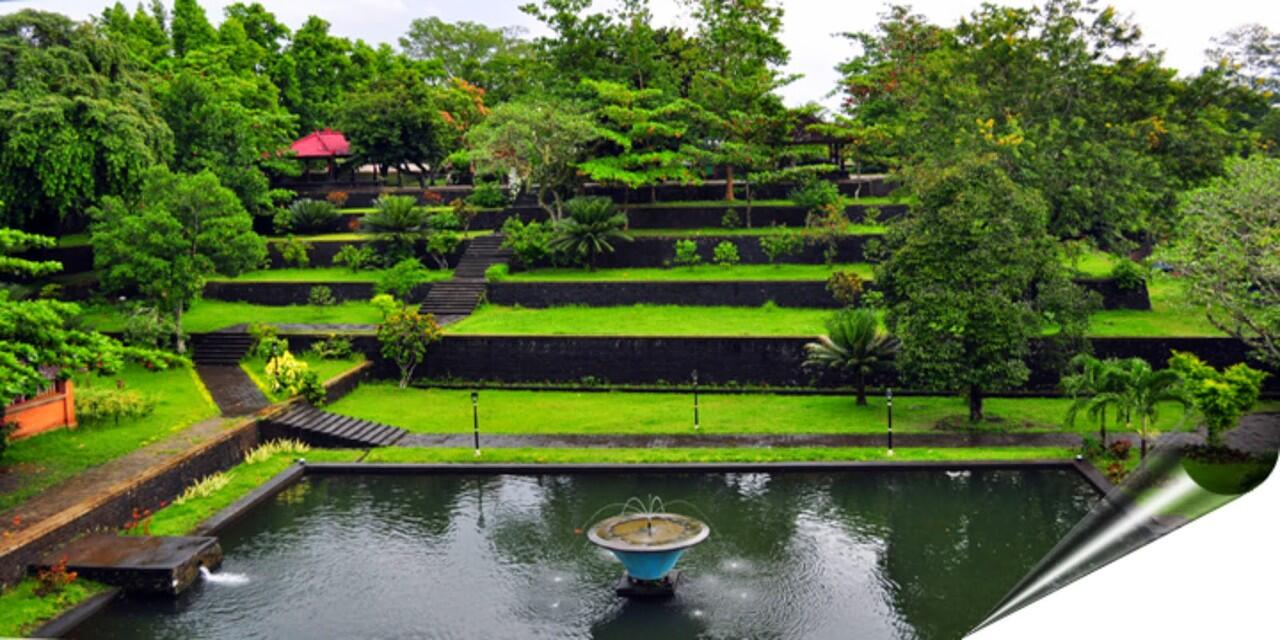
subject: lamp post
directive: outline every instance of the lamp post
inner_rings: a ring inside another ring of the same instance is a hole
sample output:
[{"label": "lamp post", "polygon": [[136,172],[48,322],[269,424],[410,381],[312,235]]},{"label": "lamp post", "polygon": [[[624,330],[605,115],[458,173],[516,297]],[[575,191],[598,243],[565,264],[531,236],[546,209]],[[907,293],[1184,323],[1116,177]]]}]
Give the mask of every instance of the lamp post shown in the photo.
[{"label": "lamp post", "polygon": [[480,456],[481,452],[479,438],[478,403],[479,392],[474,390],[471,393],[471,399],[473,407],[473,437],[475,452],[475,456]]},{"label": "lamp post", "polygon": [[886,388],[887,425],[887,433],[888,453],[889,457],[894,455],[893,442],[893,397],[891,388]]},{"label": "lamp post", "polygon": [[692,376],[694,411],[694,427],[695,431],[700,429],[700,414],[699,407],[698,384],[698,375],[697,370],[693,370]]}]

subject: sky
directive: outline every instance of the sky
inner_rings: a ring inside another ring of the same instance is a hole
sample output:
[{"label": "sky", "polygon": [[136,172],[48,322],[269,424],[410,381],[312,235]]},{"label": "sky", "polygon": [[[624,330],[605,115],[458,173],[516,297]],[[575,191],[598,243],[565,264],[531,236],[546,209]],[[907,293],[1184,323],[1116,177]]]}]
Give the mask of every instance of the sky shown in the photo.
[{"label": "sky", "polygon": [[[521,26],[534,36],[545,33],[540,24],[517,9],[524,0],[258,0],[290,27],[297,27],[312,13],[330,21],[336,35],[395,44],[414,18],[434,15],[448,21],[469,20],[496,26]],[[797,105],[812,101],[832,106],[836,101],[828,97],[838,78],[833,66],[853,53],[849,44],[836,33],[871,30],[887,4],[879,0],[781,0],[786,13],[782,38],[793,54],[787,71],[804,76],[782,90],[788,104]],[[1196,73],[1205,63],[1204,51],[1211,45],[1211,38],[1239,25],[1255,22],[1280,32],[1280,2],[1257,0],[1216,0],[1212,2],[1181,0],[1111,0],[1110,4],[1123,14],[1132,16],[1142,28],[1147,43],[1164,52],[1166,64],[1185,74]],[[0,0],[0,12],[30,7],[59,12],[80,19],[100,13],[109,0]],[[937,24],[949,25],[979,5],[979,0],[918,0],[907,3]],[[688,19],[679,0],[651,0],[655,18],[660,24],[675,25]],[[221,21],[223,7],[235,0],[201,0],[212,21]],[[996,5],[1031,6],[1031,0],[996,0]],[[599,8],[612,6],[611,0],[595,0]],[[125,0],[131,10],[138,0]]]}]

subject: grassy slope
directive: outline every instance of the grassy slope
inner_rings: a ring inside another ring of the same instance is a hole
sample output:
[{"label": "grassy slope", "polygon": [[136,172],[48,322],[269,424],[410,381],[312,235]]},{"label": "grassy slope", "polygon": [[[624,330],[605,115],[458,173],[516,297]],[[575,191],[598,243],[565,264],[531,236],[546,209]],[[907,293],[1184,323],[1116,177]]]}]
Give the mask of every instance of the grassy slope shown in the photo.
[{"label": "grassy slope", "polygon": [[1152,311],[1120,310],[1098,312],[1091,317],[1091,335],[1127,337],[1148,336],[1212,337],[1220,337],[1226,335],[1209,323],[1205,316],[1204,310],[1188,303],[1185,298],[1185,284],[1170,276],[1156,273],[1147,285],[1152,304]]},{"label": "grassy slope", "polygon": [[[750,228],[728,228],[716,227],[685,229],[638,229],[630,230],[629,234],[638,237],[654,237],[687,238],[729,236],[759,236],[777,234],[790,230],[804,233],[805,229],[794,227],[768,226],[757,226]],[[886,227],[879,225],[849,224],[845,229],[845,233],[849,235],[883,235],[886,231]]]},{"label": "grassy slope", "polygon": [[104,590],[105,586],[91,581],[78,579],[66,587],[61,593],[40,597],[33,593],[39,582],[34,578],[26,578],[14,586],[0,593],[0,637],[22,637],[27,635],[42,623],[53,618],[91,596]]},{"label": "grassy slope", "polygon": [[385,448],[373,450],[363,462],[376,463],[458,463],[461,468],[467,463],[505,463],[520,464],[591,463],[614,464],[657,463],[702,463],[735,462],[741,463],[815,461],[970,461],[1070,459],[1075,453],[1073,449],[1057,448],[959,448],[951,449],[897,448],[893,457],[881,448],[789,448],[769,449],[747,448],[554,449],[486,449],[477,457],[472,449],[426,448]]},{"label": "grassy slope", "polygon": [[[291,282],[314,283],[341,282],[378,282],[387,271],[381,269],[373,270],[364,270],[353,272],[346,268],[332,267],[317,267],[301,269],[294,268],[262,270],[245,273],[233,278],[215,278],[210,281],[247,282]],[[452,277],[452,270],[430,270],[430,281],[444,280]]]},{"label": "grassy slope", "polygon": [[[237,302],[203,299],[196,302],[184,316],[183,326],[187,332],[209,332],[233,325],[256,322],[277,323],[309,323],[328,324],[339,323],[362,324],[375,324],[381,321],[381,313],[367,302],[347,302],[330,306],[268,306]],[[120,331],[124,328],[125,319],[116,306],[104,306],[88,307],[82,317],[89,326],[100,331]]]},{"label": "grassy slope", "polygon": [[[217,409],[191,369],[180,369],[158,372],[150,372],[138,366],[128,366],[118,377],[94,378],[86,382],[95,386],[116,384],[115,379],[125,380],[126,388],[137,390],[158,401],[155,410],[148,416],[119,424],[84,425],[76,429],[53,431],[12,443],[4,455],[4,465],[30,476],[23,478],[22,487],[15,492],[0,495],[0,511],[12,507],[33,495],[84,470],[124,455],[176,432],[191,424],[217,415]],[[82,387],[87,380],[82,376],[78,381]]]},{"label": "grassy slope", "polygon": [[752,280],[825,281],[836,271],[853,271],[866,280],[872,277],[872,265],[865,263],[835,264],[834,265],[810,264],[744,265],[726,266],[705,264],[694,267],[658,268],[634,268],[602,269],[591,272],[583,269],[561,268],[550,268],[512,273],[503,279],[510,281],[564,281],[568,282],[591,281],[695,281]]},{"label": "grassy slope", "polygon": [[596,307],[568,306],[543,309],[529,309],[488,305],[481,308],[467,318],[447,328],[450,333],[461,334],[580,335],[795,336],[810,336],[819,332],[831,310],[784,308],[770,306],[755,308],[729,307],[688,307],[665,305],[640,305],[620,307]]},{"label": "grassy slope", "polygon": [[[479,402],[482,434],[692,434],[692,399],[688,394],[662,393],[524,391],[484,391]],[[886,412],[883,397],[869,397],[869,406],[857,407],[851,395],[815,396],[704,394],[700,398],[701,432],[706,434],[813,433],[883,433]],[[366,384],[329,407],[331,411],[403,427],[420,433],[464,433],[473,429],[469,392],[437,389],[399,389],[391,384]],[[987,413],[1007,420],[988,427],[1019,432],[1068,430],[1060,424],[1070,403],[1064,399],[1024,398],[988,398]],[[967,407],[961,398],[903,396],[895,403],[894,426],[898,432],[935,432],[935,423],[943,417],[964,415]],[[1163,412],[1160,428],[1168,429],[1177,426],[1183,414],[1173,407]],[[1082,419],[1074,430],[1090,433],[1095,427]]]}]

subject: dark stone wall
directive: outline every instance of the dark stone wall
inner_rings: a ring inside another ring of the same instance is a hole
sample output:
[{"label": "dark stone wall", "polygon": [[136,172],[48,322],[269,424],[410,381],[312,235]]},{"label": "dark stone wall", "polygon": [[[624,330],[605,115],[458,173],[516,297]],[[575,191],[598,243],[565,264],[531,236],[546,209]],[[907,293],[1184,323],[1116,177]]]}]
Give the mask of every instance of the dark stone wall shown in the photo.
[{"label": "dark stone wall", "polygon": [[[715,246],[725,240],[737,246],[742,264],[764,264],[768,262],[756,236],[708,236],[692,238],[657,236],[636,237],[633,242],[616,243],[614,253],[599,257],[598,267],[656,267],[669,266],[675,255],[675,244],[678,240],[691,239],[696,243],[704,262],[711,262]],[[863,248],[867,240],[879,236],[844,236],[839,239],[836,262],[847,263],[864,261]],[[822,244],[806,243],[798,255],[784,257],[782,261],[788,263],[817,264],[824,262]]]},{"label": "dark stone wall", "polygon": [[1131,289],[1120,286],[1116,281],[1108,278],[1087,278],[1085,279],[1077,279],[1076,283],[1086,289],[1097,292],[1101,295],[1103,308],[1107,310],[1125,309],[1138,310],[1151,310],[1151,305],[1148,288],[1145,283],[1136,289]]},{"label": "dark stone wall", "polygon": [[[728,209],[736,210],[745,226],[746,206],[741,204],[736,206],[673,207],[630,205],[625,208],[628,218],[628,226],[633,229],[672,229],[717,228],[721,226],[723,217]],[[514,206],[500,211],[479,211],[470,226],[474,229],[500,229],[508,218],[517,217],[525,222],[549,220],[547,213],[537,206]],[[752,212],[752,227],[782,226],[805,227],[808,211],[799,207],[755,206]],[[889,220],[905,214],[906,205],[886,205],[880,207],[880,221]],[[851,221],[862,224],[868,208],[860,204],[847,207],[846,212]],[[349,214],[348,219],[358,217]]]},{"label": "dark stone wall", "polygon": [[[228,301],[237,301],[269,306],[281,306],[307,304],[311,289],[319,283],[332,289],[334,298],[339,302],[369,300],[375,293],[374,283],[338,283],[258,282],[234,282],[212,281],[206,283],[203,296],[207,298]],[[428,283],[415,288],[410,299],[415,300],[424,299],[432,286]]]},{"label": "dark stone wall", "polygon": [[[325,240],[323,241],[311,241],[310,266],[315,267],[323,267],[334,266],[333,259],[343,246],[352,245],[369,244],[375,248],[375,252],[381,254],[380,242],[372,240]],[[277,243],[268,242],[268,257],[270,268],[277,269],[287,267],[283,260]],[[450,268],[456,266],[458,260],[465,252],[470,240],[464,240],[456,251],[447,258]],[[437,267],[435,261],[428,257],[420,242],[416,252],[423,261],[424,266],[433,269]]]},{"label": "dark stone wall", "polygon": [[[425,367],[418,374],[424,377],[497,382],[576,382],[587,379],[618,384],[656,384],[686,381],[694,369],[706,384],[752,384],[778,386],[834,386],[838,381],[829,377],[813,378],[802,370],[804,338],[624,337],[522,336],[467,336],[449,335],[430,349]],[[1093,341],[1095,354],[1101,357],[1140,357],[1162,367],[1174,350],[1192,352],[1215,366],[1226,366],[1245,359],[1247,348],[1240,342],[1226,338],[1182,338],[1168,339],[1100,338]],[[1031,363],[1032,376],[1024,391],[1054,390],[1059,378],[1057,369],[1043,356],[1034,356]],[[897,385],[896,375],[878,375],[873,383]],[[1270,391],[1280,390],[1274,375],[1267,384]]]},{"label": "dark stone wall", "polygon": [[93,270],[93,248],[89,245],[69,247],[57,247],[45,249],[36,249],[22,253],[18,257],[25,259],[37,261],[57,261],[63,264],[62,274],[70,274],[86,272]]}]

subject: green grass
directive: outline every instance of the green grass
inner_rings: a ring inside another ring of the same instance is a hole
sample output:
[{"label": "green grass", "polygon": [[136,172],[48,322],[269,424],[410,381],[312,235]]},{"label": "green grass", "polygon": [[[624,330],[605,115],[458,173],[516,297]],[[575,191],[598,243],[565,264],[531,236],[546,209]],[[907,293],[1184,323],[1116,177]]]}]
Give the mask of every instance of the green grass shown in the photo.
[{"label": "green grass", "polygon": [[[663,393],[534,391],[482,391],[480,398],[481,433],[500,434],[578,434],[611,435],[692,434],[692,402],[689,394]],[[701,434],[839,434],[884,432],[886,412],[883,397],[871,397],[867,406],[858,407],[852,395],[799,396],[762,394],[703,394],[700,398]],[[364,384],[328,408],[333,412],[399,426],[417,433],[465,433],[473,429],[469,391],[437,389],[400,389],[389,383]],[[1061,424],[1071,401],[1058,398],[988,398],[985,406],[989,416],[1000,419],[984,423],[979,430],[995,432],[1044,432],[1063,431],[1092,432],[1096,427],[1083,419],[1071,430]],[[965,400],[957,397],[903,396],[894,404],[894,425],[897,432],[937,432],[936,424],[943,418],[967,415]],[[1167,406],[1157,427],[1170,430],[1179,424],[1183,412]]]},{"label": "green grass", "polygon": [[[660,208],[732,207],[740,209],[740,213],[744,214],[747,203],[745,199],[738,199],[733,201],[719,200],[660,201],[652,204],[643,200],[627,203],[627,207]],[[896,204],[902,204],[902,200],[890,197],[863,197],[846,199],[848,205],[880,206]],[[795,202],[789,199],[758,199],[752,201],[753,207],[795,207]]]},{"label": "green grass", "polygon": [[78,579],[68,585],[59,593],[41,597],[34,593],[39,584],[35,578],[27,578],[0,593],[0,637],[25,637],[40,625],[94,595],[106,589],[106,586],[88,580]]},{"label": "green grass", "polygon": [[[309,351],[295,355],[298,359],[306,362],[311,370],[316,372],[319,380],[323,382],[347,371],[364,362],[364,354],[357,354],[350,358],[338,360],[330,360],[319,358]],[[283,394],[272,393],[267,385],[265,372],[266,360],[259,358],[249,358],[241,362],[241,367],[269,399],[276,403],[285,400],[290,396]]]},{"label": "green grass", "polygon": [[[307,235],[295,234],[295,238],[308,242],[364,241],[372,242],[383,238],[385,234],[352,231]],[[467,238],[474,238],[492,234],[493,230],[472,230],[462,234]],[[265,238],[269,242],[284,241],[288,236],[272,236]]]},{"label": "green grass", "polygon": [[[197,333],[213,331],[234,325],[255,322],[278,324],[289,323],[320,324],[376,324],[381,321],[381,313],[366,301],[352,301],[329,306],[298,305],[290,306],[271,306],[206,299],[199,300],[184,314],[183,323],[185,331]],[[88,307],[81,317],[89,326],[100,331],[120,331],[124,329],[125,317],[119,307],[112,305]]]},{"label": "green grass", "polygon": [[868,281],[872,276],[872,266],[866,263],[853,263],[831,265],[811,264],[744,265],[724,266],[705,264],[694,267],[601,269],[593,272],[582,269],[560,268],[537,269],[509,274],[503,280],[510,281],[716,281],[734,280],[757,281],[826,281],[835,271],[851,271]]},{"label": "green grass", "polygon": [[1063,259],[1066,264],[1080,274],[1089,277],[1102,278],[1110,276],[1113,268],[1122,259],[1116,256],[1094,248],[1088,248],[1080,255],[1074,263],[1069,258]]},{"label": "green grass", "polygon": [[[337,267],[314,267],[301,269],[295,268],[260,270],[245,273],[233,278],[214,278],[210,281],[243,282],[299,282],[303,283],[350,282],[378,282],[387,271],[382,269],[372,270],[364,270],[353,272],[349,269]],[[429,270],[430,281],[446,280],[452,277],[452,270],[436,270]]]},{"label": "green grass", "polygon": [[478,457],[472,449],[440,448],[397,448],[373,449],[363,462],[372,463],[456,463],[462,466],[468,463],[549,464],[593,463],[598,464],[679,463],[742,463],[832,461],[952,461],[957,462],[1023,460],[1067,460],[1074,456],[1075,450],[1059,448],[896,448],[893,457],[881,448],[660,448],[638,449],[484,449]]},{"label": "green grass", "polygon": [[[804,228],[796,227],[768,226],[757,226],[750,228],[726,228],[714,227],[687,229],[638,229],[628,230],[629,234],[635,237],[652,237],[677,239],[707,237],[736,236],[762,236],[783,233],[789,230],[805,233]],[[851,224],[845,227],[844,233],[848,235],[883,235],[887,227],[880,225]]]},{"label": "green grass", "polygon": [[90,234],[86,232],[77,233],[64,235],[57,238],[57,247],[62,248],[66,248],[86,246],[90,245]]},{"label": "green grass", "polygon": [[665,305],[640,305],[617,307],[596,307],[568,306],[539,309],[485,305],[467,318],[447,328],[448,333],[460,334],[563,335],[637,335],[740,336],[810,336],[818,334],[831,311],[822,309],[784,308],[768,305],[756,308],[732,307],[692,307]]},{"label": "green grass", "polygon": [[1204,310],[1187,302],[1185,294],[1186,284],[1166,274],[1154,273],[1148,283],[1148,290],[1152,305],[1152,311],[1122,310],[1102,311],[1091,315],[1090,335],[1102,337],[1144,337],[1167,336],[1190,337],[1221,337],[1226,335],[1208,322]]},{"label": "green grass", "polygon": [[35,494],[89,468],[105,463],[175,433],[196,422],[218,415],[217,409],[193,370],[184,368],[153,372],[131,364],[116,377],[80,376],[76,382],[83,388],[86,384],[115,386],[117,379],[124,381],[126,388],[136,390],[155,400],[156,408],[150,415],[118,424],[102,424],[52,431],[12,443],[4,453],[3,462],[10,472],[21,474],[21,487],[12,492],[0,495],[0,511],[13,507]]}]

